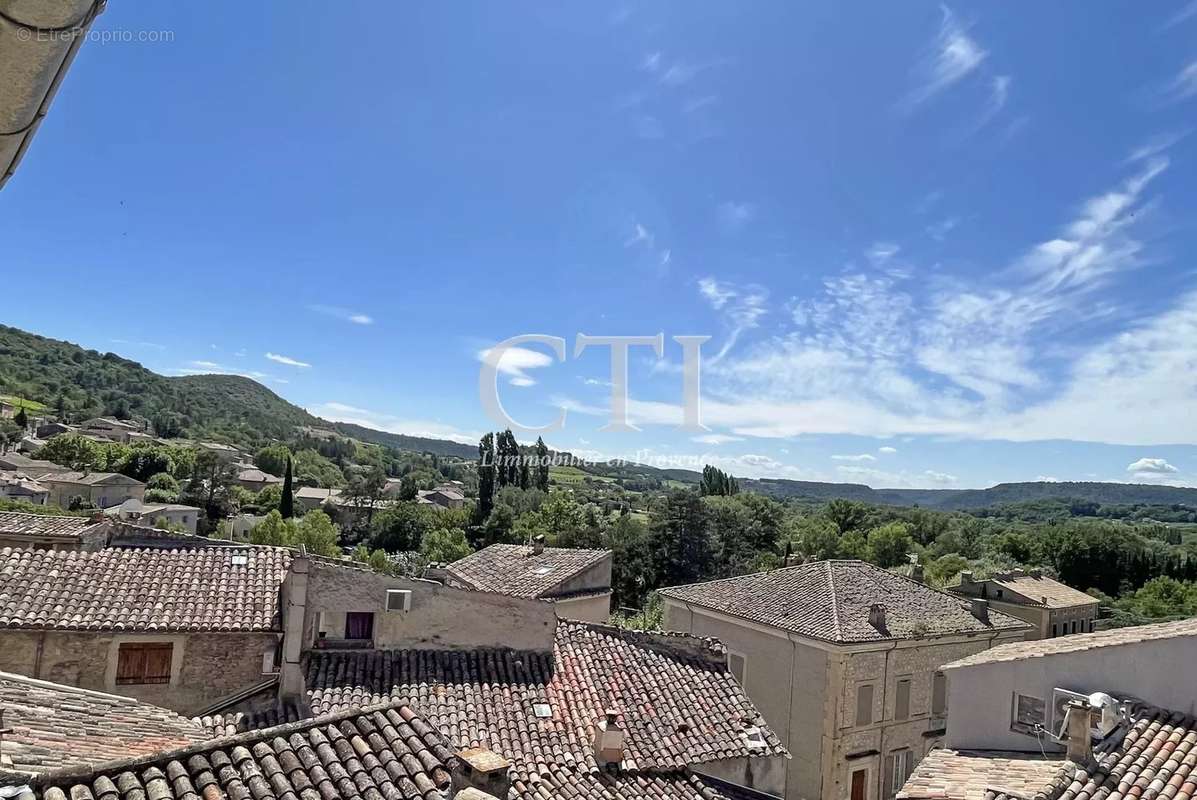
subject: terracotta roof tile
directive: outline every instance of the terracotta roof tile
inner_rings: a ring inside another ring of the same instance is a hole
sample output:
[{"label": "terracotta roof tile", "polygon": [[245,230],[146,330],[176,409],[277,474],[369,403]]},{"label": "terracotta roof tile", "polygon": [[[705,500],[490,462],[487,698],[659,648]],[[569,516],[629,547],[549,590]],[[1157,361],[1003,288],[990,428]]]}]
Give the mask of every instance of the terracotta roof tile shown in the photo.
[{"label": "terracotta roof tile", "polygon": [[611,551],[601,550],[545,547],[539,555],[530,546],[494,544],[446,566],[447,571],[479,590],[531,598],[549,598],[562,583],[592,567],[611,555]]},{"label": "terracotta roof tile", "polygon": [[0,534],[77,539],[93,528],[105,525],[106,521],[94,522],[88,517],[78,516],[59,516],[10,512],[0,512]]},{"label": "terracotta roof tile", "polygon": [[[990,609],[988,623],[975,618],[965,601],[863,561],[831,560],[707,582],[661,589],[663,596],[824,641],[849,643],[1025,628],[1027,623]],[[870,607],[876,603],[886,607],[885,626],[879,628],[870,623]]]},{"label": "terracotta roof tile", "polygon": [[[389,698],[410,704],[442,729],[458,748],[483,746],[512,759],[514,777],[528,781],[552,768],[590,772],[597,769],[592,750],[592,728],[609,706],[617,709],[626,734],[624,770],[680,771],[688,765],[729,758],[782,755],[786,752],[726,667],[724,649],[715,642],[690,637],[646,634],[582,623],[561,622],[553,653],[506,650],[445,651],[420,650],[313,652],[307,656],[306,671],[310,705],[317,712],[368,704]],[[748,744],[745,729],[756,725],[765,739],[760,748]]]},{"label": "terracotta roof tile", "polygon": [[142,548],[116,548],[90,552],[0,548],[0,628],[23,628],[69,630],[170,631],[263,631],[279,629],[279,591],[293,555],[288,549],[262,547],[201,547],[184,549]]},{"label": "terracotta roof tile", "polygon": [[0,708],[3,712],[4,727],[12,730],[1,738],[0,753],[11,760],[11,769],[23,772],[39,772],[98,763],[122,757],[137,756],[180,747],[204,740],[207,736],[201,726],[167,709],[140,702],[135,699],[55,684],[18,675],[0,672]]},{"label": "terracotta roof tile", "polygon": [[451,783],[450,772],[455,757],[440,733],[410,709],[396,703],[335,714],[216,740],[146,758],[106,764],[86,771],[51,773],[34,780],[30,797],[39,800],[66,800],[70,798],[97,798],[103,800],[197,800],[201,797],[234,800],[281,798],[312,800],[441,800]]},{"label": "terracotta roof tile", "polygon": [[997,794],[1013,794],[1030,798],[1054,780],[1066,762],[1060,759],[1050,760],[1037,753],[1011,753],[992,751],[962,751],[940,749],[931,751],[918,765],[898,795],[900,800],[990,800]]}]

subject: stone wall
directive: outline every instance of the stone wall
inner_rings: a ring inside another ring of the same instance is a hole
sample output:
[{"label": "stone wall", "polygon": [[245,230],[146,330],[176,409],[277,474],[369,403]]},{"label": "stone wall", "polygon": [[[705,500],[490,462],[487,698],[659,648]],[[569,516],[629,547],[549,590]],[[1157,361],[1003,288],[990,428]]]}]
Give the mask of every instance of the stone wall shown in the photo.
[{"label": "stone wall", "polygon": [[564,619],[578,620],[599,623],[608,623],[610,618],[611,595],[609,592],[597,596],[589,595],[572,599],[554,600],[557,615]]},{"label": "stone wall", "polygon": [[[266,679],[262,672],[263,654],[274,649],[279,637],[272,633],[135,634],[8,630],[0,632],[0,669],[49,681],[127,696],[172,709],[184,715],[191,715],[225,696]],[[145,685],[115,685],[119,645],[131,642],[169,642],[173,644],[171,681],[167,684]]]}]

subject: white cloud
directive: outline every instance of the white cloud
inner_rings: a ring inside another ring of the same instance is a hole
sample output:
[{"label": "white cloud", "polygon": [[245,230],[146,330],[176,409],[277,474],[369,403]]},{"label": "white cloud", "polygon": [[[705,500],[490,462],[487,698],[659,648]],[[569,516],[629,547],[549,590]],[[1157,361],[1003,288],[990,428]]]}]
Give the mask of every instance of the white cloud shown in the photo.
[{"label": "white cloud", "polygon": [[884,454],[895,454],[898,452],[897,448],[890,446],[883,446],[878,448],[878,452]]},{"label": "white cloud", "polygon": [[757,327],[761,318],[767,313],[768,292],[764,288],[754,284],[740,286],[718,280],[710,276],[699,279],[698,284],[700,293],[719,314],[724,326],[728,332],[718,353],[707,362],[714,365],[722,360],[731,350],[743,333]]},{"label": "white cloud", "polygon": [[949,485],[954,484],[959,480],[956,476],[946,473],[933,470],[925,470],[923,473],[930,482],[937,485]]},{"label": "white cloud", "polygon": [[865,254],[868,259],[874,266],[881,267],[900,252],[900,246],[891,242],[876,242],[867,250]]},{"label": "white cloud", "polygon": [[1162,458],[1153,458],[1145,457],[1139,459],[1127,466],[1126,471],[1134,473],[1145,473],[1164,474],[1175,473],[1179,471],[1177,468]]},{"label": "white cloud", "polygon": [[310,368],[312,364],[301,361],[288,356],[268,352],[264,354],[266,359],[282,364],[299,368]]},{"label": "white cloud", "polygon": [[333,317],[345,321],[360,325],[371,325],[375,322],[372,317],[364,313],[340,307],[315,304],[308,306],[309,310],[323,315]]},{"label": "white cloud", "polygon": [[1194,60],[1181,69],[1169,87],[1169,93],[1174,100],[1184,100],[1197,94],[1197,60]]},{"label": "white cloud", "polygon": [[1191,0],[1169,18],[1163,26],[1163,31],[1185,22],[1197,14],[1197,0]]},{"label": "white cloud", "polygon": [[1056,483],[1060,482],[1060,479],[1056,477],[1040,475],[1035,478],[1035,482],[1041,482]]},{"label": "white cloud", "polygon": [[679,60],[667,68],[662,74],[660,79],[663,84],[674,86],[680,86],[689,83],[704,67],[691,64]]},{"label": "white cloud", "polygon": [[553,357],[547,353],[522,347],[512,347],[499,351],[487,348],[476,353],[478,360],[496,367],[499,373],[508,377],[511,384],[518,387],[526,387],[535,385],[535,380],[527,374],[528,370],[546,367],[555,363]]},{"label": "white cloud", "polygon": [[755,207],[752,203],[727,201],[720,204],[717,211],[719,223],[724,230],[730,232],[737,232],[755,217]]},{"label": "white cloud", "polygon": [[194,360],[190,362],[191,366],[203,369],[220,369],[221,367],[218,363],[206,360]]},{"label": "white cloud", "polygon": [[166,346],[158,343],[146,341],[129,340],[117,338],[113,338],[109,342],[116,344],[135,347],[147,348],[157,350],[165,350]]},{"label": "white cloud", "polygon": [[659,71],[662,65],[662,52],[656,51],[645,55],[640,64],[640,69],[651,73],[655,73]]},{"label": "white cloud", "polygon": [[1181,132],[1170,132],[1158,134],[1151,137],[1131,152],[1126,161],[1130,163],[1152,159],[1162,154],[1177,143],[1186,138],[1190,131],[1186,130]]},{"label": "white cloud", "polygon": [[482,432],[462,430],[451,425],[437,421],[406,418],[386,413],[373,411],[334,400],[306,408],[310,413],[328,420],[348,423],[388,432],[429,438],[444,439],[466,444],[474,444],[481,438]]},{"label": "white cloud", "polygon": [[712,433],[692,437],[691,441],[702,444],[715,445],[719,445],[732,442],[743,441],[745,437],[723,434]]},{"label": "white cloud", "polygon": [[989,54],[966,32],[949,9],[943,6],[941,26],[935,42],[929,53],[916,70],[920,85],[908,95],[904,104],[908,107],[912,107],[928,100],[957,83],[978,68]]},{"label": "white cloud", "polygon": [[929,236],[937,241],[944,241],[947,237],[949,233],[957,227],[959,223],[959,219],[955,217],[949,217],[927,226],[926,230]]},{"label": "white cloud", "polygon": [[870,454],[864,453],[866,454],[840,454],[832,455],[831,458],[836,461],[857,462],[871,462],[876,461],[876,457]]}]

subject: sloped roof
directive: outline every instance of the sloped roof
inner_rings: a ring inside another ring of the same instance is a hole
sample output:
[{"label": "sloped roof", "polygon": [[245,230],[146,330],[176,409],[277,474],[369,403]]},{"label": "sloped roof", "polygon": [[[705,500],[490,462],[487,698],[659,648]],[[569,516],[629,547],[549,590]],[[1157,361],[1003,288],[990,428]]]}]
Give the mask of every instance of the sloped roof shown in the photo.
[{"label": "sloped roof", "polygon": [[395,703],[334,714],[215,740],[150,757],[108,763],[86,771],[53,773],[35,779],[31,790],[17,800],[61,800],[96,797],[105,800],[194,800],[198,797],[242,800],[272,798],[399,800],[442,800],[451,783],[450,772],[455,756],[439,732],[409,708]]},{"label": "sloped roof", "polygon": [[203,740],[206,736],[201,726],[167,709],[140,702],[135,699],[46,682],[20,675],[0,672],[0,708],[4,713],[4,727],[11,729],[0,741],[0,752],[11,760],[11,769],[22,772],[39,772],[98,763],[122,757],[137,756],[180,747]]},{"label": "sloped roof", "polygon": [[[590,774],[598,771],[592,748],[593,726],[609,707],[615,708],[626,733],[624,771],[673,773],[692,765],[727,758],[785,755],[784,748],[726,667],[726,651],[718,642],[679,635],[641,633],[585,623],[560,622],[553,653],[506,650],[445,651],[420,650],[311,652],[305,665],[311,709],[320,712],[391,699],[407,702],[441,727],[458,748],[484,746],[514,761],[513,778],[532,785],[558,770]],[[749,746],[744,731],[757,726],[764,740],[762,747]]]},{"label": "sloped roof", "polygon": [[77,539],[91,529],[107,524],[106,521],[94,522],[88,517],[47,515],[12,512],[0,512],[0,534],[61,538],[65,540]]},{"label": "sloped roof", "polygon": [[479,590],[530,598],[547,598],[553,596],[553,590],[564,582],[589,569],[611,555],[609,550],[546,547],[538,555],[532,547],[507,544],[493,544],[446,566],[448,572]]},{"label": "sloped roof", "polygon": [[1095,746],[1093,756],[1085,765],[1069,761],[1033,763],[1034,755],[1019,759],[1007,753],[976,751],[963,753],[947,750],[931,755],[916,769],[898,797],[904,800],[1015,800],[1032,796],[1038,800],[1080,800],[1084,798],[1190,798],[1197,794],[1197,720],[1190,714],[1163,709],[1139,702],[1129,703],[1129,722]]},{"label": "sloped roof", "polygon": [[1098,648],[1137,644],[1150,641],[1189,636],[1197,636],[1197,617],[1178,621],[1120,628],[1109,630],[1046,639],[1002,644],[945,665],[943,669],[960,668],[984,664],[1028,659],[1066,653],[1080,652]]},{"label": "sloped roof", "polygon": [[[856,643],[1025,628],[1027,623],[990,609],[988,623],[974,617],[967,602],[871,564],[853,560],[827,560],[792,567],[659,590],[663,596],[816,639],[837,643]],[[870,607],[876,603],[885,606],[885,626],[880,629],[870,624]]]},{"label": "sloped roof", "polygon": [[237,480],[250,482],[282,483],[283,479],[256,468],[250,468],[241,470],[237,473]]},{"label": "sloped roof", "polygon": [[124,485],[143,485],[141,481],[119,473],[107,472],[89,472],[69,471],[56,474],[51,473],[41,476],[39,480],[45,483],[66,483],[82,485],[119,484]]},{"label": "sloped roof", "polygon": [[990,580],[1006,589],[1013,591],[1027,598],[1033,603],[1051,608],[1062,608],[1080,605],[1097,605],[1098,599],[1054,579],[1041,574],[1036,575],[1020,570],[1008,573],[1001,573],[991,576]]},{"label": "sloped roof", "polygon": [[46,493],[48,490],[42,484],[35,480],[24,472],[12,470],[0,470],[0,486],[8,486],[9,490],[18,489],[26,493],[33,494]]},{"label": "sloped roof", "polygon": [[[191,548],[115,548],[90,552],[0,548],[0,627],[69,630],[172,631],[267,631],[280,629],[279,591],[293,555],[288,549],[264,547],[199,547]],[[233,563],[244,556],[246,564]]]}]

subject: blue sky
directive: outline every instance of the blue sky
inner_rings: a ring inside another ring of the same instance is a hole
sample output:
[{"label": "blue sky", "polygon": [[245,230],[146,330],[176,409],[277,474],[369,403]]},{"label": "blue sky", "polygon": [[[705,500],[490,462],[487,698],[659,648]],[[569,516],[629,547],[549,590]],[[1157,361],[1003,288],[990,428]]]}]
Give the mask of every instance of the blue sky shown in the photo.
[{"label": "blue sky", "polygon": [[[29,288],[3,312],[5,323],[131,357],[164,374],[210,371],[248,374],[314,413],[408,433],[473,439],[492,426],[478,399],[479,352],[526,332],[565,337],[571,357],[559,364],[541,348],[509,355],[501,373],[502,402],[521,423],[540,426],[569,408],[564,428],[545,437],[552,445],[582,453],[713,462],[740,475],[863,482],[875,486],[971,487],[1039,478],[1197,483],[1197,225],[1197,0],[1154,4],[1086,4],[1081,25],[1076,4],[875,4],[865,12],[836,3],[486,4],[109,4],[95,31],[130,32],[84,45],[30,151],[0,199],[4,273]],[[640,432],[602,433],[610,389],[606,350],[571,356],[575,335],[666,335],[665,358],[632,350],[631,412]],[[703,380],[705,434],[680,430],[681,352],[672,335],[705,335]]]}]

